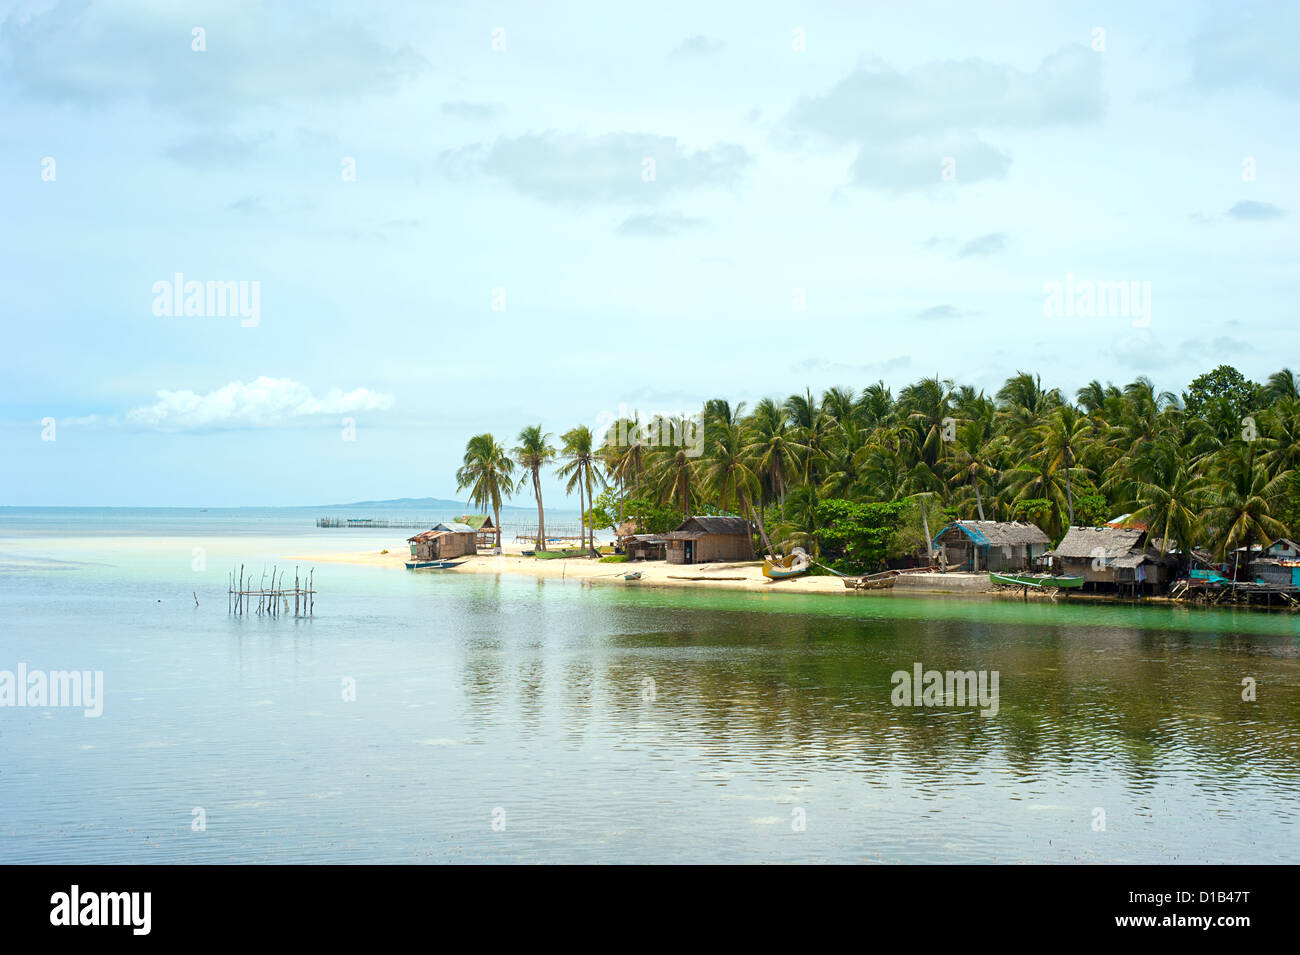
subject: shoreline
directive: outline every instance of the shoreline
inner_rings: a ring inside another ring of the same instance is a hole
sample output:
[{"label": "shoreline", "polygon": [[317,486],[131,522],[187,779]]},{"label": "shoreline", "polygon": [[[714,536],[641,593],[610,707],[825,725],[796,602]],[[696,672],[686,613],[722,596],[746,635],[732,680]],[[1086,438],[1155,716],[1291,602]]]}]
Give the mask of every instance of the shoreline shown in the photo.
[{"label": "shoreline", "polygon": [[[901,578],[896,587],[880,590],[854,590],[844,587],[841,578],[830,575],[812,575],[772,582],[762,575],[762,561],[720,562],[687,565],[669,564],[665,560],[606,563],[590,558],[561,558],[542,560],[521,556],[524,544],[503,544],[502,555],[468,555],[456,567],[406,572],[440,574],[510,574],[543,579],[577,580],[618,583],[627,586],[677,587],[808,595],[885,596],[895,594],[966,597],[970,598],[1011,597],[1022,599],[1021,593],[992,588],[987,575],[958,572],[922,574]],[[406,548],[396,551],[334,552],[286,555],[284,559],[403,569],[410,558]],[[634,582],[623,581],[624,574],[638,570],[643,578]],[[1075,598],[1113,600],[1110,596],[1070,594]],[[1034,592],[1030,599],[1051,599],[1047,592]]]},{"label": "shoreline", "polygon": [[[408,549],[307,553],[285,555],[283,559],[397,569],[409,573],[531,576],[535,579],[583,580],[637,587],[678,587],[771,594],[866,596],[922,596],[1024,601],[1026,595],[1016,588],[993,587],[986,573],[951,572],[911,575],[899,579],[900,586],[882,590],[852,590],[844,587],[839,577],[827,575],[809,576],[773,582],[761,575],[762,560],[681,565],[658,561],[604,563],[592,558],[559,558],[542,561],[519,553],[529,545],[502,543],[502,555],[469,555],[453,568],[407,571]],[[1145,596],[1135,600],[1110,594],[1070,592],[1054,597],[1051,591],[1029,591],[1028,600],[1068,603],[1104,603],[1194,608],[1199,606],[1160,595]],[[641,571],[642,579],[627,583],[621,578],[631,571]],[[1239,609],[1266,610],[1260,607],[1244,607]]]}]

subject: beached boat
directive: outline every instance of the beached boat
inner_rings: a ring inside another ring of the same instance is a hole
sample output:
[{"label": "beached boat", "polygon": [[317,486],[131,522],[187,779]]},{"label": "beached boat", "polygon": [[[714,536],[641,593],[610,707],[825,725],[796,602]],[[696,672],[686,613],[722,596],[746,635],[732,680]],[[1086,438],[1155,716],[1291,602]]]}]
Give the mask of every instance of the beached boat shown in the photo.
[{"label": "beached boat", "polygon": [[1011,586],[1042,588],[1075,589],[1082,587],[1085,578],[1079,576],[1075,576],[1027,573],[1000,573],[994,572],[990,574],[990,583]]},{"label": "beached boat", "polygon": [[631,572],[624,575],[624,581],[637,581],[642,579],[642,574],[639,570],[634,572]]},{"label": "beached boat", "polygon": [[854,577],[844,577],[843,582],[846,589],[861,590],[867,590],[888,589],[893,587],[901,572],[897,570],[889,570],[882,572]]},{"label": "beached boat", "polygon": [[763,575],[772,580],[780,580],[793,578],[807,574],[811,566],[809,555],[801,548],[794,548],[789,555],[775,558],[769,555],[764,559],[762,571]]},{"label": "beached boat", "polygon": [[459,565],[460,561],[446,560],[412,560],[404,562],[407,570],[447,569],[453,568]]}]

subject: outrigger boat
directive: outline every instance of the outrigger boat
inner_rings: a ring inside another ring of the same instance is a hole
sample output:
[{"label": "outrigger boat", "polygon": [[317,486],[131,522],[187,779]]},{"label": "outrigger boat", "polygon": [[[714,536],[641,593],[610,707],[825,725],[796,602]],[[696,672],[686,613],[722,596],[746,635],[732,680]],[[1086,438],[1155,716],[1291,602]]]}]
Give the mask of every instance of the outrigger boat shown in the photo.
[{"label": "outrigger boat", "polygon": [[1084,580],[1082,576],[1055,575],[1040,573],[1004,573],[990,572],[990,582],[999,585],[1039,588],[1077,589],[1082,587]]},{"label": "outrigger boat", "polygon": [[409,570],[442,569],[449,569],[457,567],[461,561],[447,560],[413,560],[405,562],[405,566]]},{"label": "outrigger boat", "polygon": [[774,581],[795,578],[808,573],[811,563],[809,556],[802,548],[794,548],[789,555],[782,557],[776,557],[768,556],[764,558],[762,572],[765,577]]}]

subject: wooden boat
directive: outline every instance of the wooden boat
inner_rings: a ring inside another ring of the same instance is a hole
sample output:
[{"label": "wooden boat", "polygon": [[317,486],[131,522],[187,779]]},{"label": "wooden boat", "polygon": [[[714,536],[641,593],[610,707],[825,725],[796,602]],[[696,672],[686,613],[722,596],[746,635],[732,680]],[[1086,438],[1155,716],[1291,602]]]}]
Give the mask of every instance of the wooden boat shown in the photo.
[{"label": "wooden boat", "polygon": [[631,572],[624,575],[624,581],[636,581],[642,579],[642,574],[639,570],[634,572]]},{"label": "wooden boat", "polygon": [[889,570],[873,574],[843,578],[845,589],[864,590],[888,589],[893,587],[901,572],[897,570]]},{"label": "wooden boat", "polygon": [[442,569],[449,569],[457,567],[461,561],[445,560],[413,560],[405,562],[405,566],[409,570]]},{"label": "wooden boat", "polygon": [[782,557],[765,556],[762,571],[763,575],[771,580],[783,580],[801,576],[807,573],[812,565],[807,553],[802,548],[794,548],[789,555]]},{"label": "wooden boat", "polygon": [[1084,580],[1082,576],[1074,576],[1026,573],[1001,573],[991,572],[990,577],[990,583],[1011,586],[1043,588],[1076,589],[1082,587]]}]

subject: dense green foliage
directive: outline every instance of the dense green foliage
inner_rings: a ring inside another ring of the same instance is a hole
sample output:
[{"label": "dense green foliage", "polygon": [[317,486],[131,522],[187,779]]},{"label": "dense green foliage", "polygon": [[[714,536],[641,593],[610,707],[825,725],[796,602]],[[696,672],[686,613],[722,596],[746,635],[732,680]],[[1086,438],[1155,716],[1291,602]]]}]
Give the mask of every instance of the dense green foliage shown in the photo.
[{"label": "dense green foliage", "polygon": [[1034,521],[1057,541],[1070,524],[1094,525],[1127,512],[1150,529],[1155,545],[1185,551],[1200,546],[1222,556],[1234,548],[1300,532],[1300,380],[1286,368],[1256,384],[1228,365],[1198,377],[1180,398],[1141,377],[1122,387],[1092,381],[1070,398],[1023,371],[1008,379],[994,395],[938,377],[920,379],[894,394],[880,381],[859,391],[842,387],[760,400],[752,410],[720,398],[704,403],[699,431],[686,419],[616,422],[606,435],[590,436],[584,428],[565,434],[564,477],[589,500],[596,485],[609,488],[589,511],[593,526],[634,518],[641,532],[667,531],[687,513],[732,513],[755,520],[766,551],[783,551],[797,544],[833,560],[865,568],[926,549],[926,540],[952,518]]}]

